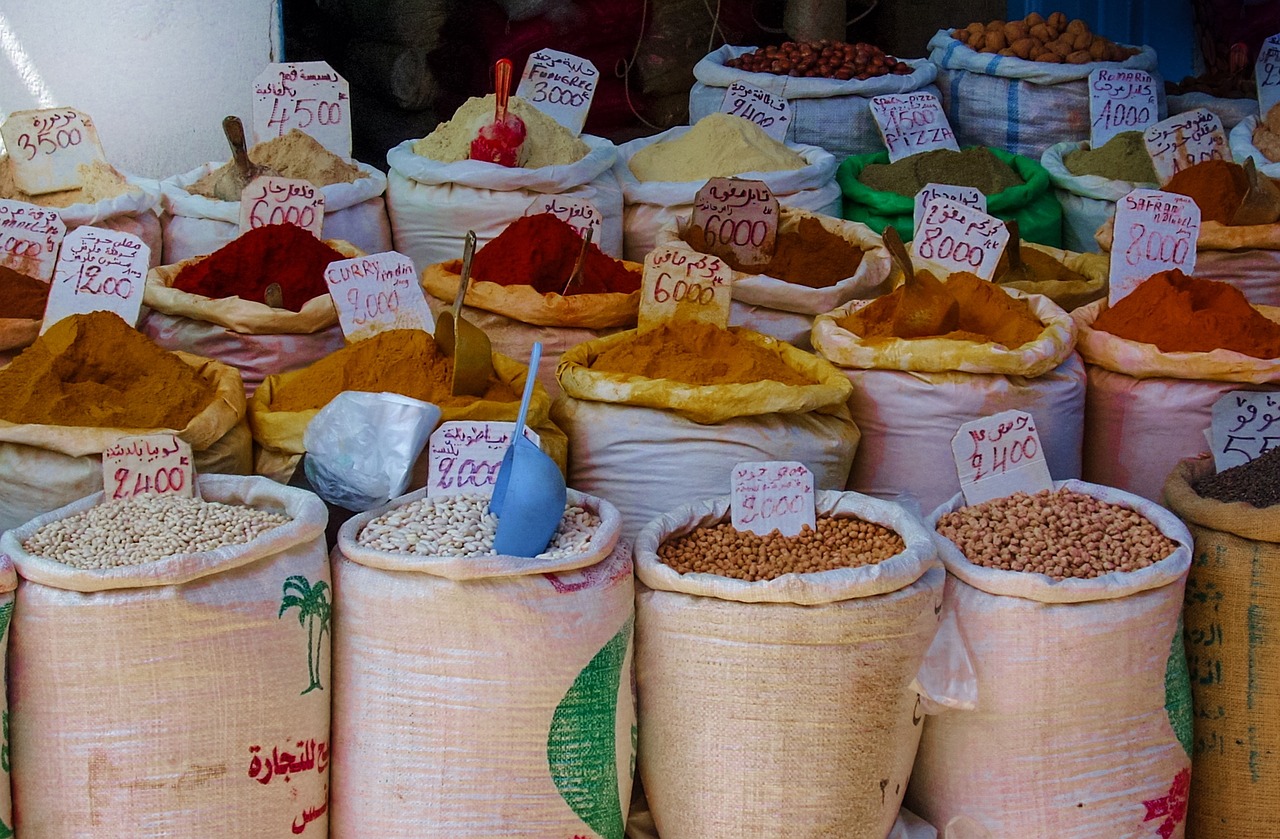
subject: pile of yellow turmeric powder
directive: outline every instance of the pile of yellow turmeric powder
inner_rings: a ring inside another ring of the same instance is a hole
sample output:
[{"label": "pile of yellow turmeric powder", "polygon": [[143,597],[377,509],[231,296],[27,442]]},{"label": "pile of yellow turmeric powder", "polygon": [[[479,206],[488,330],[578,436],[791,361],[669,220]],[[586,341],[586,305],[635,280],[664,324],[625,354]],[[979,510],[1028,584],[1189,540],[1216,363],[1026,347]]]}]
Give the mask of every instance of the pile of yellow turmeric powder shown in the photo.
[{"label": "pile of yellow turmeric powder", "polygon": [[753,383],[765,380],[772,380],[791,385],[812,385],[814,381],[786,364],[780,351],[745,340],[733,330],[725,330],[711,324],[683,322],[676,324],[664,323],[650,330],[634,334],[632,338],[603,351],[589,366],[594,371],[637,375],[652,379],[668,379],[698,386]]},{"label": "pile of yellow turmeric powder", "polygon": [[0,419],[11,423],[106,428],[183,430],[215,397],[215,385],[178,357],[156,345],[113,313],[103,311],[67,317],[57,323],[5,367],[0,368]]}]

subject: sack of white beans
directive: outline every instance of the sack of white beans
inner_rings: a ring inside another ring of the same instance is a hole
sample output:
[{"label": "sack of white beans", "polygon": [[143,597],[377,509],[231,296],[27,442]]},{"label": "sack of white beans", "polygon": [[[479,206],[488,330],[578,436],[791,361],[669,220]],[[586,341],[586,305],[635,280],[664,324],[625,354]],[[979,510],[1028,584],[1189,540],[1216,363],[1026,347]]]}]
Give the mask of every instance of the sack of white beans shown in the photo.
[{"label": "sack of white beans", "polygon": [[1180,616],[1192,544],[1186,527],[1168,511],[1136,495],[1080,481],[1055,482],[1055,494],[1013,496],[966,508],[958,495],[934,511],[928,522],[938,529],[939,554],[948,571],[942,620],[958,630],[938,637],[954,647],[951,661],[969,660],[973,673],[957,679],[934,653],[920,680],[927,685],[953,684],[966,688],[924,692],[927,700],[942,706],[926,722],[905,803],[948,837],[1053,837],[1057,839],[1180,839],[1183,835],[1190,779],[1191,708]]},{"label": "sack of white beans", "polygon": [[631,669],[634,592],[629,555],[618,548],[620,515],[607,501],[570,490],[565,517],[547,552],[531,559],[493,554],[495,522],[482,496],[434,496],[418,491],[349,520],[340,531],[334,557],[335,606],[334,785],[331,835],[336,839],[455,839],[459,837],[594,837],[622,839],[630,799],[636,729]]},{"label": "sack of white beans", "polygon": [[205,475],[196,482],[202,500],[152,497],[103,504],[98,492],[0,535],[0,555],[11,557],[20,577],[13,632],[10,696],[14,801],[19,835],[33,839],[81,837],[324,837],[327,833],[330,692],[329,651],[331,599],[324,535],[327,513],[317,496],[260,478]]},{"label": "sack of white beans", "polygon": [[914,680],[938,627],[944,577],[930,533],[899,505],[853,493],[819,492],[816,499],[817,535],[810,539],[760,538],[728,529],[730,498],[722,497],[680,507],[650,522],[637,537],[637,680],[640,726],[639,769],[657,833],[664,839],[755,836],[807,838],[884,839],[897,820],[922,728]]}]

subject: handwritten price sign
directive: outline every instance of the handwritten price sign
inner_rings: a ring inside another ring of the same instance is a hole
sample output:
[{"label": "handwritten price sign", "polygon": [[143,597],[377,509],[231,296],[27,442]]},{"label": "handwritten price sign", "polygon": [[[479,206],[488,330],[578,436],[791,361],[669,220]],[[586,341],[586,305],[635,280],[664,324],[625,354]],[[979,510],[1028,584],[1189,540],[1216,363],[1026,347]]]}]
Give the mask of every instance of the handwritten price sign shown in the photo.
[{"label": "handwritten price sign", "polygon": [[760,266],[769,262],[775,250],[780,204],[763,181],[728,178],[715,178],[708,181],[696,194],[692,214],[692,224],[703,229],[706,245],[711,253],[722,258],[732,258],[744,266]]},{"label": "handwritten price sign", "polygon": [[1009,238],[1008,229],[1002,221],[979,210],[941,198],[928,203],[923,221],[914,238],[913,249],[920,258],[939,263],[952,271],[965,271],[987,280],[991,279]]},{"label": "handwritten price sign", "polygon": [[42,334],[55,323],[67,316],[105,310],[116,313],[131,326],[136,325],[142,301],[145,279],[150,257],[150,249],[138,237],[122,232],[82,226],[65,237],[56,266],[41,330]]},{"label": "handwritten price sign", "polygon": [[570,225],[580,237],[584,237],[588,229],[594,230],[593,241],[599,242],[603,219],[597,207],[591,202],[585,199],[558,195],[543,195],[533,201],[525,211],[525,216],[547,213],[551,214]]},{"label": "handwritten price sign", "polygon": [[14,181],[19,188],[30,194],[35,195],[75,188],[81,184],[78,166],[106,159],[90,116],[72,108],[52,108],[12,112],[0,128],[0,133],[12,163]]},{"label": "handwritten price sign", "polygon": [[1147,71],[1098,68],[1089,74],[1091,133],[1091,148],[1098,149],[1118,133],[1143,130],[1158,120],[1158,105],[1155,79]]},{"label": "handwritten price sign", "polygon": [[319,239],[323,225],[324,209],[324,197],[322,191],[305,180],[263,176],[253,180],[242,192],[240,204],[240,228],[241,232],[271,224],[292,224],[307,230]]},{"label": "handwritten price sign", "polygon": [[1210,435],[1212,453],[1217,472],[1253,461],[1269,450],[1280,446],[1280,394],[1248,391],[1233,391],[1219,398],[1213,405]]},{"label": "handwritten price sign", "polygon": [[1033,417],[1022,411],[1007,411],[963,424],[952,439],[952,449],[966,505],[973,505],[1021,491],[1031,494],[1052,488],[1052,482]]},{"label": "handwritten price sign", "polygon": [[113,501],[124,500],[143,495],[173,495],[190,498],[194,492],[194,470],[191,446],[173,434],[124,437],[102,452],[104,500]]},{"label": "handwritten price sign", "polygon": [[1258,94],[1260,115],[1264,120],[1270,109],[1280,102],[1280,34],[1269,37],[1261,46],[1255,68],[1255,74]]},{"label": "handwritten price sign", "polygon": [[59,248],[66,233],[66,227],[57,210],[11,200],[0,199],[0,264],[25,275],[49,281],[53,274]]},{"label": "handwritten price sign", "polygon": [[719,109],[723,112],[749,120],[759,126],[771,137],[779,142],[783,142],[792,121],[792,110],[786,98],[754,86],[735,81],[730,85]]},{"label": "handwritten price sign", "polygon": [[665,322],[684,321],[705,322],[727,329],[731,292],[731,271],[725,263],[716,257],[673,246],[661,246],[650,252],[645,258],[638,317],[639,332],[647,331]]},{"label": "handwritten price sign", "polygon": [[[491,497],[503,457],[511,443],[515,426],[512,422],[452,421],[441,424],[432,434],[428,443],[429,468],[427,488],[427,496],[461,494],[480,494]],[[525,426],[525,436],[537,445],[541,443],[536,432]]]},{"label": "handwritten price sign", "polygon": [[1171,117],[1148,127],[1144,133],[1144,143],[1151,157],[1161,184],[1165,184],[1179,171],[1212,159],[1231,161],[1226,135],[1218,116],[1203,107]]},{"label": "handwritten price sign", "polygon": [[338,312],[340,325],[345,336],[352,342],[368,338],[380,332],[395,329],[418,329],[431,332],[434,322],[411,259],[397,252],[392,251],[332,262],[326,269],[324,276]]},{"label": "handwritten price sign", "polygon": [[592,62],[574,55],[550,49],[542,49],[530,55],[518,85],[516,94],[567,128],[576,136],[581,134],[599,79],[599,72]]},{"label": "handwritten price sign", "polygon": [[783,536],[798,536],[804,526],[816,529],[814,482],[812,472],[801,463],[792,461],[741,462],[734,467],[731,477],[731,521],[734,529],[764,536],[776,530]]},{"label": "handwritten price sign", "polygon": [[942,149],[959,151],[955,136],[937,97],[927,93],[907,93],[872,97],[870,105],[871,112],[888,150],[890,162],[924,152]]},{"label": "handwritten price sign", "polygon": [[1148,189],[1135,189],[1118,201],[1115,219],[1113,243],[1110,257],[1109,304],[1113,305],[1155,273],[1176,268],[1189,275],[1193,273],[1196,262],[1196,245],[1200,228],[1200,209],[1190,197]]},{"label": "handwritten price sign", "polygon": [[985,214],[987,207],[986,197],[978,188],[933,183],[929,183],[914,197],[913,230],[920,231],[928,204],[940,198],[975,209]]},{"label": "handwritten price sign", "polygon": [[345,159],[351,158],[351,121],[349,84],[325,61],[271,64],[254,80],[253,115],[253,131],[255,144],[282,136],[297,128],[311,136],[332,153]]}]

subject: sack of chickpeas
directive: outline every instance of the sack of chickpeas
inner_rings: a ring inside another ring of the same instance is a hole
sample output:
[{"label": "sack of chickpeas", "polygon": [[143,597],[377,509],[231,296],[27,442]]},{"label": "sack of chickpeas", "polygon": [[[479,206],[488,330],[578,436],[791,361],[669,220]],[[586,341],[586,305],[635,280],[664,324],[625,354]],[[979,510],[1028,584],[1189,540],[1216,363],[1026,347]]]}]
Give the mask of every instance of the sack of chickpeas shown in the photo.
[{"label": "sack of chickpeas", "polygon": [[1161,115],[1165,113],[1164,88],[1159,72],[1156,52],[1148,46],[1132,47],[1116,44],[1090,32],[1084,20],[1068,21],[1063,13],[1057,11],[1046,19],[1035,12],[1022,21],[975,23],[964,29],[938,31],[929,42],[929,60],[939,67],[937,81],[946,113],[960,145],[983,145],[1037,158],[1053,143],[1090,139],[1088,76],[1096,68],[1144,70],[1154,76]]},{"label": "sack of chickpeas", "polygon": [[198,499],[148,496],[105,503],[98,492],[0,535],[0,553],[11,557],[20,577],[13,623],[10,731],[18,834],[27,837],[166,837],[173,839],[251,834],[266,837],[326,837],[329,763],[331,596],[324,538],[327,510],[315,495],[258,478],[203,475],[197,480]]},{"label": "sack of chickpeas", "polygon": [[[689,117],[691,125],[708,114],[720,111],[729,87],[738,81],[785,98],[791,108],[791,121],[785,139],[790,142],[817,146],[840,158],[881,149],[883,142],[870,111],[870,100],[876,96],[924,91],[936,93],[936,65],[921,59],[896,62],[868,44],[836,44],[827,46],[842,50],[841,62],[856,61],[860,58],[887,60],[885,74],[865,78],[829,76],[790,76],[788,72],[752,71],[730,64],[735,60],[759,51],[756,47],[725,45],[703,57],[693,68],[695,80],[689,95]],[[811,51],[823,51],[824,45],[809,44]],[[896,70],[898,63],[906,67],[905,71]]]},{"label": "sack of chickpeas", "polygon": [[1280,560],[1280,496],[1276,470],[1280,451],[1274,450],[1244,466],[1218,472],[1208,457],[1182,461],[1164,484],[1165,505],[1187,524],[1195,544],[1184,606],[1185,640],[1195,716],[1195,739],[1188,835],[1218,839],[1250,839],[1271,834],[1274,820],[1272,806],[1280,792],[1280,769],[1274,759],[1280,752],[1280,692],[1276,688],[1276,674],[1280,672],[1280,649],[1272,632],[1261,630],[1280,609],[1280,594],[1274,573]]},{"label": "sack of chickpeas", "polygon": [[656,830],[663,839],[703,839],[714,836],[841,837],[845,839],[884,839],[897,820],[922,728],[914,680],[937,630],[944,578],[930,533],[899,505],[851,493],[817,492],[817,528],[798,537],[760,536],[732,529],[728,496],[682,506],[648,523],[636,540],[637,605],[637,683],[640,725],[639,770]]},{"label": "sack of chickpeas", "polygon": [[630,554],[619,546],[620,515],[607,501],[570,490],[564,516],[545,553],[529,558],[494,554],[495,520],[483,495],[426,496],[422,490],[349,520],[340,530],[334,555],[335,617],[334,784],[330,835],[336,839],[445,839],[449,837],[622,837],[631,795],[636,723],[632,675],[634,595]]},{"label": "sack of chickpeas", "polygon": [[[1059,481],[1052,492],[1013,495],[966,507],[959,494],[930,515],[947,578],[942,619],[954,619],[976,680],[976,705],[969,709],[945,708],[927,718],[905,802],[947,836],[1089,838],[1183,837],[1191,770],[1191,706],[1180,620],[1184,589],[1191,560],[1191,539],[1184,525],[1164,508],[1129,493],[1079,481]],[[945,683],[944,673],[936,672],[928,682]],[[948,696],[928,696],[945,705]]]}]

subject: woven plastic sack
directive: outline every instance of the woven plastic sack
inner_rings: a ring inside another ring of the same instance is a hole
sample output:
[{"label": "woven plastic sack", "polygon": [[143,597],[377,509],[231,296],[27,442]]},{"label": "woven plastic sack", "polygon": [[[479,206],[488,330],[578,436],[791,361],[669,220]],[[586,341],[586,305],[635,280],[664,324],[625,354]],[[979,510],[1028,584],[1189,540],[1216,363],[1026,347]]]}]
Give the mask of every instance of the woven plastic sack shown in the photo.
[{"label": "woven plastic sack", "polygon": [[[620,145],[614,171],[622,190],[624,202],[625,259],[642,263],[646,254],[653,249],[660,227],[679,216],[690,216],[697,191],[705,185],[705,180],[681,182],[639,181],[631,171],[629,164],[632,157],[643,148],[653,144],[678,139],[690,130],[692,126],[678,126],[655,135],[639,138]],[[802,157],[807,164],[800,169],[769,172],[742,172],[734,177],[763,181],[782,205],[816,212],[823,215],[838,216],[840,208],[839,189],[833,180],[837,164],[836,158],[819,147],[789,143],[787,147]]]},{"label": "woven plastic sack", "polygon": [[1063,246],[1068,250],[1084,253],[1096,253],[1101,250],[1094,235],[1098,228],[1114,216],[1117,202],[1135,188],[1159,189],[1155,183],[1134,183],[1106,178],[1096,175],[1075,175],[1068,170],[1064,162],[1065,154],[1089,146],[1088,141],[1052,144],[1041,156],[1040,163],[1048,173],[1063,213]]},{"label": "woven plastic sack", "polygon": [[[815,489],[843,489],[860,435],[845,406],[852,388],[839,371],[821,359],[782,343],[783,362],[816,382],[810,385],[788,385],[768,380],[747,384],[696,386],[668,380],[593,371],[589,366],[602,351],[635,337],[631,330],[580,345],[564,353],[558,371],[562,394],[553,405],[552,418],[569,438],[568,485],[610,500],[623,514],[623,539],[632,539],[647,522],[675,507],[725,493],[733,466],[742,461],[791,460],[802,462],[814,473]],[[779,346],[776,339],[737,328],[738,336],[767,347]]]},{"label": "woven plastic sack", "polygon": [[826,150],[838,158],[878,150],[884,146],[870,110],[870,99],[876,96],[924,91],[938,93],[933,83],[938,72],[934,64],[922,59],[906,60],[914,71],[906,75],[889,75],[863,80],[846,80],[798,77],[748,71],[725,66],[730,59],[755,51],[757,47],[725,45],[707,55],[692,68],[695,80],[689,95],[689,120],[691,125],[709,114],[721,111],[728,88],[735,82],[741,82],[786,98],[792,110],[792,120],[786,135],[787,142],[813,145]]},{"label": "woven plastic sack", "polygon": [[[1005,152],[998,148],[991,148],[992,153],[999,159],[1010,165],[1025,182],[988,197],[988,213],[1004,220],[1017,220],[1022,240],[1057,247],[1062,246],[1062,209],[1050,188],[1049,176],[1037,160]],[[860,181],[859,177],[867,165],[875,163],[888,163],[888,152],[880,152],[851,156],[842,162],[835,176],[843,195],[843,217],[866,225],[874,231],[882,231],[891,223],[905,242],[914,238],[914,198],[891,192],[873,189]]]},{"label": "woven plastic sack", "polygon": [[1276,508],[1259,509],[1242,502],[1226,503],[1198,495],[1191,484],[1215,471],[1210,458],[1181,461],[1164,486],[1165,505],[1187,525],[1195,544],[1184,608],[1185,642],[1195,716],[1193,762],[1188,835],[1232,839],[1251,839],[1271,832],[1270,804],[1280,792],[1280,769],[1275,760],[1280,751],[1280,695],[1275,674],[1280,673],[1280,650],[1269,633],[1259,631],[1259,616],[1274,614],[1280,603],[1275,574],[1280,558],[1280,522]]},{"label": "woven plastic sack", "polygon": [[929,40],[929,60],[939,67],[937,82],[947,116],[961,145],[984,145],[1039,159],[1047,147],[1059,142],[1088,140],[1090,135],[1088,77],[1095,68],[1147,70],[1155,79],[1160,119],[1166,116],[1164,87],[1155,51],[1149,47],[1121,62],[1092,62],[1084,64],[1055,64],[1025,60],[1017,57],[979,53],[951,36],[949,29],[941,29]]},{"label": "woven plastic sack", "polygon": [[[930,533],[900,506],[851,493],[819,492],[815,500],[818,515],[854,517],[884,525],[903,537],[905,550],[877,564],[752,582],[705,573],[679,574],[656,556],[663,541],[729,519],[730,497],[723,496],[677,508],[647,524],[636,541],[637,605],[637,680],[640,727],[639,769],[655,824],[663,839],[702,839],[713,836],[843,837],[847,839],[883,839],[895,824],[922,727],[913,681],[937,630],[944,578]],[[813,783],[813,768],[822,767],[823,783]]]},{"label": "woven plastic sack", "polygon": [[[535,341],[544,345],[537,378],[553,398],[560,393],[555,371],[563,352],[577,344],[634,327],[637,319],[639,292],[561,295],[540,293],[528,285],[505,285],[473,278],[463,303],[470,308],[464,316],[487,334],[495,351],[513,357],[525,356]],[[461,260],[429,265],[422,273],[421,281],[434,316],[452,307],[460,278]],[[644,267],[637,263],[627,263],[629,269],[639,272]]]},{"label": "woven plastic sack", "polygon": [[[1155,504],[1113,489],[1073,480],[1054,484],[1138,511],[1179,545],[1169,557],[1138,571],[1056,582],[1044,575],[984,568],[970,563],[949,540],[937,536],[939,555],[948,570],[942,622],[953,619],[959,631],[951,638],[966,651],[976,679],[976,701],[954,705],[954,697],[926,692],[926,699],[944,706],[926,721],[905,804],[948,837],[1054,837],[1058,839],[1182,839],[1191,771],[1191,705],[1179,618],[1191,554],[1191,538],[1178,518]],[[930,515],[929,524],[964,505],[959,495]],[[930,681],[945,682],[945,672],[923,673]]]},{"label": "woven plastic sack", "polygon": [[1050,473],[1060,478],[1078,477],[1081,472],[1081,435],[1085,405],[1084,367],[1073,351],[1076,327],[1069,316],[1045,297],[1012,291],[1013,297],[1027,299],[1035,315],[1046,325],[1039,337],[1018,349],[951,339],[879,339],[865,341],[836,322],[868,301],[856,301],[817,318],[812,335],[817,353],[837,366],[853,385],[847,405],[863,437],[845,488],[882,497],[912,496],[928,511],[960,490],[950,441],[961,424],[1006,410],[1024,410],[1034,417]]},{"label": "woven plastic sack", "polygon": [[357,535],[370,519],[422,497],[422,490],[348,521],[340,531],[334,561],[337,626],[335,630],[334,785],[331,836],[335,839],[407,839],[580,836],[622,839],[630,799],[636,725],[632,675],[634,594],[630,556],[618,544],[620,516],[607,502],[569,490],[569,501],[594,511],[603,520],[586,550],[563,558],[409,556],[358,546]]},{"label": "woven plastic sack", "polygon": [[[240,370],[249,397],[267,375],[299,369],[345,346],[332,297],[326,293],[307,302],[299,312],[272,308],[263,302],[232,297],[215,299],[171,287],[180,273],[206,257],[196,257],[176,264],[161,266],[149,272],[143,298],[145,308],[139,329],[165,349],[184,351],[221,361]],[[364,253],[347,242],[333,240],[326,243],[350,259]]]},{"label": "woven plastic sack", "polygon": [[[171,264],[216,251],[239,235],[240,203],[215,199],[187,192],[188,188],[206,175],[225,164],[218,162],[211,162],[189,172],[171,177],[160,182],[165,213],[162,218],[164,238],[164,263]],[[365,253],[385,252],[392,248],[391,230],[383,197],[387,189],[387,178],[382,172],[366,163],[350,161],[360,169],[361,177],[354,182],[334,184],[320,188],[326,202],[321,238],[347,241]]]},{"label": "woven plastic sack", "polygon": [[[35,517],[102,489],[101,453],[121,437],[160,432],[166,429],[130,429],[20,424],[0,421],[0,531],[15,527]],[[182,429],[169,429],[192,447],[196,473],[249,474],[252,470],[252,440],[246,420],[246,400],[238,371],[220,362],[178,352],[178,356],[216,386],[213,400]]]},{"label": "woven plastic sack", "polygon": [[[1280,390],[1280,359],[1260,359],[1221,349],[1206,353],[1161,351],[1153,345],[1131,341],[1091,328],[1107,305],[1103,299],[1073,312],[1078,328],[1077,348],[1086,363],[1087,379],[1083,473],[1084,479],[1122,489],[1155,501],[1160,499],[1165,480],[1179,461],[1209,450],[1204,432],[1211,427],[1213,402],[1234,390]],[[1272,320],[1280,320],[1280,310],[1258,305],[1258,310]]]},{"label": "woven plastic sack", "polygon": [[1280,178],[1280,161],[1271,161],[1254,145],[1252,137],[1260,121],[1259,117],[1255,114],[1246,118],[1230,129],[1229,140],[1231,156],[1234,161],[1242,164],[1247,159],[1252,158],[1259,172],[1274,179]]},{"label": "woven plastic sack", "polygon": [[[811,288],[763,274],[752,274],[733,271],[730,325],[741,326],[785,341],[805,350],[811,349],[810,334],[814,317],[857,298],[870,298],[886,290],[892,267],[891,260],[880,236],[865,225],[785,207],[780,214],[778,230],[780,234],[795,229],[803,218],[815,218],[827,231],[839,236],[863,251],[863,257],[854,274],[826,288]],[[656,246],[670,245],[692,250],[683,238],[690,222],[686,216],[668,221],[658,232]]]},{"label": "woven plastic sack", "polygon": [[602,225],[592,241],[605,253],[618,258],[623,252],[622,195],[612,171],[617,155],[615,145],[602,138],[586,135],[580,137],[590,150],[586,156],[571,164],[533,168],[509,168],[481,161],[439,162],[412,152],[413,140],[405,140],[386,153],[389,166],[388,208],[396,250],[410,257],[419,271],[432,264],[459,258],[467,230],[475,231],[479,248],[500,234],[510,223],[523,216],[531,203],[542,195],[559,195],[589,200],[602,216]]},{"label": "woven plastic sack", "polygon": [[1219,117],[1224,129],[1229,132],[1246,118],[1258,116],[1258,102],[1256,97],[1238,98],[1226,98],[1200,92],[1167,96],[1168,116],[1172,116],[1201,108],[1206,108]]},{"label": "woven plastic sack", "polygon": [[10,731],[18,834],[32,839],[119,836],[174,839],[250,834],[265,837],[326,837],[331,696],[329,567],[324,545],[325,507],[315,495],[261,479],[204,475],[197,481],[202,498],[282,512],[294,519],[247,544],[108,569],[81,569],[27,553],[21,543],[42,526],[88,509],[101,501],[101,492],[41,516],[0,536],[0,554],[10,555],[21,576],[13,625]]},{"label": "woven plastic sack", "polygon": [[[1107,295],[1109,287],[1109,258],[1095,253],[1079,253],[1030,242],[1023,242],[1021,247],[1032,249],[1048,255],[1061,264],[1084,277],[1083,281],[1076,280],[1016,281],[1006,282],[1000,281],[1000,276],[1007,264],[1007,255],[1002,255],[996,278],[1001,288],[1015,290],[1026,295],[1044,295],[1064,311],[1070,312]],[[924,268],[941,277],[949,274],[951,269],[933,261],[923,259],[916,255],[913,242],[907,246],[917,270]]]},{"label": "woven plastic sack", "polygon": [[[267,377],[248,402],[248,423],[254,443],[253,472],[283,482],[289,481],[305,448],[303,440],[307,425],[321,408],[299,411],[280,411],[269,408],[274,393],[303,371],[294,371]],[[518,397],[512,403],[478,400],[462,407],[442,407],[442,422],[459,420],[514,421],[519,413],[519,402],[529,368],[495,351],[492,358],[495,375],[508,384]],[[542,450],[563,467],[567,457],[567,441],[565,435],[549,418],[551,399],[543,388],[535,386],[526,424],[540,434]],[[424,458],[419,461],[419,467],[426,467]]]}]

